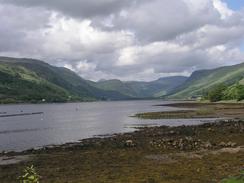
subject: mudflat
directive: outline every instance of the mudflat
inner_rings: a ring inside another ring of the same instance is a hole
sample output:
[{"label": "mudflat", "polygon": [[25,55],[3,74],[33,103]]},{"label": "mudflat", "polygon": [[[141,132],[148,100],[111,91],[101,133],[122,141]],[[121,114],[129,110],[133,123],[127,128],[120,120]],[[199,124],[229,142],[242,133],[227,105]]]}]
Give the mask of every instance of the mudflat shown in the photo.
[{"label": "mudflat", "polygon": [[137,117],[145,119],[162,119],[193,118],[227,118],[231,119],[235,118],[240,119],[244,119],[244,103],[202,103],[190,102],[186,102],[184,103],[164,104],[161,106],[167,106],[172,107],[182,108],[184,109],[175,111],[159,112],[151,112],[141,113],[135,114],[135,117]]}]

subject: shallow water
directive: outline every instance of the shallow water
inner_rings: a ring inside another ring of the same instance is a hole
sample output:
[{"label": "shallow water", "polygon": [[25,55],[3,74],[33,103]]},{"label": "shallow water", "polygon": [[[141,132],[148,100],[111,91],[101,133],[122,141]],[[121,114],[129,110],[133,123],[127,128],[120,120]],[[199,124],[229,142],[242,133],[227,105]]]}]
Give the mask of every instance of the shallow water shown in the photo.
[{"label": "shallow water", "polygon": [[37,113],[41,112],[40,114],[5,117],[0,117],[0,151],[9,151],[11,150],[18,151],[55,144],[61,144],[69,142],[75,142],[81,139],[88,138],[100,135],[105,135],[109,134],[134,131],[133,126],[148,125],[168,125],[172,126],[197,124],[202,123],[207,120],[197,119],[186,119],[154,120],[146,120],[130,117],[130,116],[140,112],[177,110],[176,108],[161,106],[154,106],[159,104],[172,103],[171,102],[156,100],[148,100],[140,101],[123,101],[101,102],[72,103],[60,104],[8,105],[0,105],[0,115],[6,115],[28,113]]}]

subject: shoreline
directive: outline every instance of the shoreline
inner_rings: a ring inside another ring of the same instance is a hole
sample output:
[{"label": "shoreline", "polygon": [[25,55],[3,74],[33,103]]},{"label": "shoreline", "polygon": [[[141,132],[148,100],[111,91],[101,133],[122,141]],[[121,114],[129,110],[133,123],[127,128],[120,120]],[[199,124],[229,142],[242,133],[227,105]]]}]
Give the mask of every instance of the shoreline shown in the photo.
[{"label": "shoreline", "polygon": [[[80,180],[88,183],[91,177],[85,176],[92,172],[97,176],[104,173],[99,171],[108,169],[110,173],[104,175],[104,179],[96,179],[96,181],[101,180],[108,182],[125,179],[124,174],[122,173],[113,178],[109,177],[113,168],[115,163],[116,167],[120,167],[118,171],[127,171],[128,165],[135,171],[142,173],[143,177],[138,176],[138,180],[147,180],[148,176],[153,175],[149,168],[157,172],[154,179],[159,181],[158,174],[162,168],[167,169],[168,177],[165,179],[171,179],[170,177],[179,173],[186,177],[180,182],[189,182],[189,180],[195,180],[195,182],[201,182],[204,180],[213,180],[208,177],[209,171],[217,174],[213,178],[219,181],[230,175],[236,175],[243,168],[244,150],[244,121],[238,120],[230,120],[213,123],[207,123],[199,125],[172,127],[165,126],[155,127],[147,127],[141,128],[137,131],[123,134],[117,134],[110,137],[85,139],[77,143],[69,143],[51,147],[47,147],[37,150],[29,150],[17,153],[11,152],[5,154],[1,154],[0,157],[4,157],[8,161],[16,161],[17,164],[9,163],[11,164],[0,165],[0,180],[6,180],[6,182],[15,182],[10,177],[17,177],[23,168],[28,165],[33,164],[39,171],[42,178],[42,182],[49,182],[50,177],[54,172],[56,178],[61,182],[65,182],[69,180],[73,182]],[[78,179],[72,176],[68,176],[73,169],[70,167],[64,168],[65,172],[55,172],[55,168],[60,168],[68,164],[74,166],[81,172],[86,172],[85,175],[80,174]],[[223,164],[228,165],[228,170],[211,169],[209,165],[219,166]],[[201,178],[190,172],[199,169],[199,173],[202,172]],[[187,166],[182,170],[178,170],[179,163]],[[134,174],[130,174],[128,182],[132,180]],[[91,169],[87,167],[91,165],[95,166]],[[190,167],[185,164],[186,162],[192,166]],[[144,172],[145,167],[149,172]],[[211,160],[211,163],[203,163]],[[159,170],[154,169],[155,165]],[[141,168],[136,166],[139,164]],[[184,169],[187,167],[189,170]],[[175,180],[178,180],[176,176]]]},{"label": "shoreline", "polygon": [[[213,118],[213,121],[209,122],[209,121],[201,123],[202,124],[188,125],[171,126],[165,125],[151,124],[149,125],[145,124],[131,127],[128,127],[134,129],[135,130],[131,132],[127,132],[115,133],[111,134],[97,135],[92,137],[81,139],[74,141],[65,143],[57,144],[53,144],[36,147],[31,148],[23,150],[4,150],[0,151],[0,157],[5,155],[9,156],[24,155],[32,153],[36,153],[43,152],[47,150],[53,150],[61,148],[63,149],[70,148],[74,148],[78,146],[82,146],[84,144],[86,146],[95,142],[97,142],[105,140],[105,141],[115,137],[132,136],[138,132],[144,133],[142,132],[152,129],[162,128],[166,128],[170,129],[173,128],[192,127],[196,127],[204,125],[213,124],[221,122],[238,122],[243,120],[235,119],[217,119]],[[210,118],[205,118],[208,119]]]},{"label": "shoreline", "polygon": [[[198,125],[181,126],[171,127],[167,126],[145,127],[138,127],[136,131],[127,133],[115,134],[109,136],[84,139],[78,142],[48,147],[44,147],[38,150],[32,149],[20,152],[16,152],[0,153],[0,181],[10,183],[15,182],[25,166],[34,165],[41,176],[41,182],[49,183],[53,182],[57,183],[72,182],[141,182],[170,182],[174,183],[181,182],[185,183],[194,182],[218,182],[226,177],[238,175],[244,167],[243,161],[244,157],[244,120],[234,118],[211,123],[206,123]],[[1,164],[4,160],[11,163]]]},{"label": "shoreline", "polygon": [[[197,117],[192,116],[188,118],[184,118],[184,116],[182,119],[210,119],[214,120],[210,122],[208,121],[201,124],[189,125],[169,126],[165,125],[151,124],[148,125],[146,124],[135,126],[129,127],[134,129],[134,131],[130,132],[125,132],[109,134],[99,135],[83,139],[80,139],[76,141],[58,144],[53,144],[36,147],[31,148],[23,150],[4,150],[0,151],[0,156],[5,155],[11,154],[12,155],[25,154],[31,152],[36,152],[48,149],[56,148],[63,147],[61,148],[69,147],[73,145],[75,146],[80,144],[84,141],[87,142],[91,141],[91,142],[98,139],[103,139],[110,138],[116,136],[121,136],[129,134],[132,134],[138,131],[149,128],[157,128],[166,127],[170,128],[179,127],[179,128],[183,127],[200,126],[205,124],[222,122],[225,121],[235,122],[238,121],[244,121],[244,110],[243,113],[243,118],[236,117],[232,118],[223,118],[215,116],[210,116],[209,118],[208,114],[204,114],[203,116],[195,116]],[[229,106],[227,105],[233,106],[233,105],[238,107],[237,110],[240,106],[240,109],[244,109],[244,103],[236,103],[238,102],[232,103],[215,103],[205,102],[207,103],[198,102],[190,100],[183,100],[181,101],[176,103],[162,104],[154,105],[157,106],[165,106],[177,108],[177,110],[168,111],[162,112],[149,112],[147,113],[154,113],[152,114],[163,113],[172,113],[172,115],[176,115],[177,117],[177,113],[181,113],[182,112],[186,113],[196,111],[198,107],[204,107],[220,105]],[[41,104],[53,104],[86,103],[84,102],[69,102],[67,103],[36,103],[37,105]],[[180,121],[180,118],[168,118],[168,115],[167,118],[164,117],[160,118],[144,118],[146,119],[179,119]],[[1,105],[31,105],[31,103],[26,103],[24,104],[0,104]],[[92,102],[114,102],[112,101],[89,101],[89,103]],[[136,114],[130,117],[134,117],[141,118]],[[43,112],[36,112],[39,114],[43,114]],[[140,114],[148,114],[146,113],[148,112],[145,113],[137,113]],[[125,101],[129,101],[127,100],[122,100],[122,102]],[[186,108],[189,110],[184,110],[184,108]],[[193,111],[192,108],[196,108]],[[3,113],[4,116],[7,113]],[[140,119],[144,119],[143,117]],[[183,108],[183,110],[180,109]]]},{"label": "shoreline", "polygon": [[[145,100],[143,101],[152,100],[162,100],[164,99],[156,98],[132,98],[132,99],[116,100],[98,100],[82,101],[75,101],[59,102],[35,102],[31,103],[33,102],[28,102],[6,103],[0,103],[0,106],[11,105],[33,105],[31,104],[35,105],[36,103],[36,105],[49,104],[67,104],[84,103],[101,102],[117,102],[122,101],[120,102],[127,101],[140,101],[141,99],[141,101]],[[167,101],[193,101],[191,100],[164,100]]]}]

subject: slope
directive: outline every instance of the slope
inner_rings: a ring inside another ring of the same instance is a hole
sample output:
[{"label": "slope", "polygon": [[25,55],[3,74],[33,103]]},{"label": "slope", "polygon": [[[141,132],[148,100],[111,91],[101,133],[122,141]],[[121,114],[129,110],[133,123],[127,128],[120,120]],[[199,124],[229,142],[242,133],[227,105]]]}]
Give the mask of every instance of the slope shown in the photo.
[{"label": "slope", "polygon": [[224,84],[228,86],[232,85],[244,79],[244,63],[236,65],[221,67],[216,69],[208,70],[202,70],[194,72],[186,81],[185,83],[175,89],[170,93],[168,97],[171,98],[177,99],[196,97],[194,96],[202,95],[210,89],[215,86],[219,84]]},{"label": "slope", "polygon": [[[2,98],[7,96],[11,92],[7,90],[10,86],[15,93],[14,100],[18,100],[22,103],[22,97],[25,102],[31,100],[38,101],[42,98],[46,99],[50,102],[55,101],[76,101],[99,100],[103,99],[108,100],[127,99],[129,97],[113,91],[105,91],[94,87],[90,85],[87,81],[83,79],[71,70],[65,68],[52,66],[42,61],[33,59],[27,59],[23,58],[21,59],[5,57],[0,57],[0,64],[3,72],[1,78],[1,87],[2,85],[1,94]],[[22,89],[27,88],[26,85],[28,85],[28,92],[30,98],[23,97],[26,92],[16,93],[18,90],[22,91]],[[53,93],[58,93],[58,95],[62,93],[62,97],[53,96],[51,101],[48,96],[52,96]],[[26,77],[20,77],[17,79],[15,78],[19,75],[23,75]],[[42,86],[46,86],[41,90],[36,89]],[[9,80],[4,81],[6,76]],[[36,82],[37,80],[42,82]],[[46,87],[47,84],[49,88]],[[18,83],[22,83],[21,85]]]}]

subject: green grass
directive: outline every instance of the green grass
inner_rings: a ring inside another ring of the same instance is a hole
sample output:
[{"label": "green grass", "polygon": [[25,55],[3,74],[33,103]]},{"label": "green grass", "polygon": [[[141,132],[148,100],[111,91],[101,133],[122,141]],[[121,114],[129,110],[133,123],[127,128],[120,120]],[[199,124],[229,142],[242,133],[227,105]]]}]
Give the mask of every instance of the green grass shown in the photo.
[{"label": "green grass", "polygon": [[244,171],[242,171],[239,173],[241,174],[235,177],[231,177],[223,180],[222,181],[221,183],[244,183]]},{"label": "green grass", "polygon": [[222,181],[222,183],[244,183],[244,179],[240,180],[242,179],[231,178],[229,179],[225,179],[227,180]]}]

